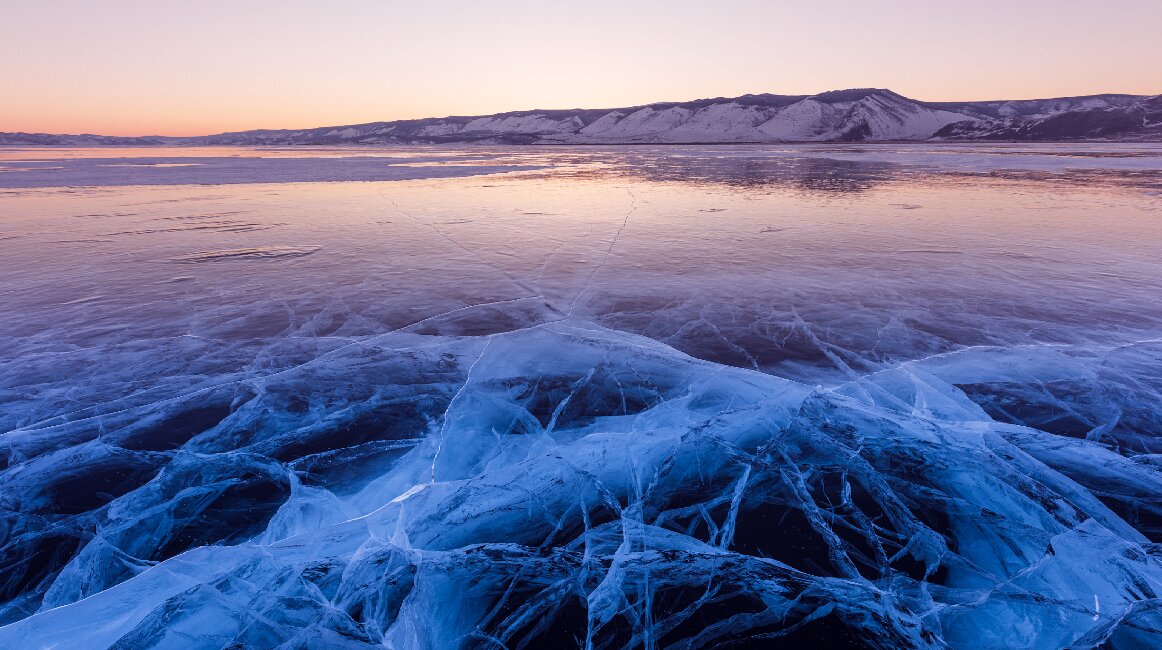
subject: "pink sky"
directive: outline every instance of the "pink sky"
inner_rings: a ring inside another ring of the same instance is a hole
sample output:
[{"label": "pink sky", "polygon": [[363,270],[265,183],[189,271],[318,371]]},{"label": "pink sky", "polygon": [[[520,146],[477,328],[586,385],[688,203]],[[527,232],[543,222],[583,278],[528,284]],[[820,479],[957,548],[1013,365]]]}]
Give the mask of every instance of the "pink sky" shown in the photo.
[{"label": "pink sky", "polygon": [[849,87],[885,87],[921,100],[1015,99],[1115,92],[1147,94],[1162,93],[1162,2],[1151,0],[977,0],[972,2],[831,0],[827,2],[640,0],[569,2],[431,0],[423,3],[399,0],[205,0],[201,2],[126,0],[51,2],[0,0],[0,131],[72,133],[193,135],[256,128],[297,128],[455,114],[478,114],[533,108],[609,107],[761,92],[804,94]]}]

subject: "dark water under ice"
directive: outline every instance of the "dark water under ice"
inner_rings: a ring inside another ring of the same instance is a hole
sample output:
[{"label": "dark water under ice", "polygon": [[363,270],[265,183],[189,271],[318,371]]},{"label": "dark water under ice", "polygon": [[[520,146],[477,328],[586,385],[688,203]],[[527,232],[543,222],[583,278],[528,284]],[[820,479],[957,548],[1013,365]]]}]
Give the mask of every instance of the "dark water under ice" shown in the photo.
[{"label": "dark water under ice", "polygon": [[1162,647],[1162,145],[856,146],[305,149],[0,149],[0,648],[741,648],[746,647],[1023,648]]}]

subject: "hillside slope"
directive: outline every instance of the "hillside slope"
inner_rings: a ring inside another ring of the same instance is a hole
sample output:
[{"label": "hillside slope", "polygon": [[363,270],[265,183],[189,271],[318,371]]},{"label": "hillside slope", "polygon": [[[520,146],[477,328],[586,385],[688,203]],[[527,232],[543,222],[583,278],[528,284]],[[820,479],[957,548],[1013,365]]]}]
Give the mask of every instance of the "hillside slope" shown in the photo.
[{"label": "hillside slope", "polygon": [[0,144],[33,146],[42,145],[98,146],[105,145],[236,145],[517,144],[742,143],[922,141],[929,140],[1001,140],[1024,141],[1069,140],[1162,141],[1162,96],[1104,95],[1036,100],[922,103],[885,89],[851,89],[806,96],[762,94],[611,109],[535,110],[490,115],[403,120],[300,130],[256,130],[186,138],[154,136],[133,137],[0,133]]}]

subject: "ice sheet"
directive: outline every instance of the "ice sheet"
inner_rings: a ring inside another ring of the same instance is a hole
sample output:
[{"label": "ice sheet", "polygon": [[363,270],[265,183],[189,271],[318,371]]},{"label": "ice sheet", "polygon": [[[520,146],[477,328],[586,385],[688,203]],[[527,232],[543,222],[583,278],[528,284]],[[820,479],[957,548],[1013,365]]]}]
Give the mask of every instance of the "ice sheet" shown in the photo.
[{"label": "ice sheet", "polygon": [[[22,188],[0,191],[0,301],[0,647],[700,648],[733,644],[965,648],[1150,647],[1162,643],[1162,466],[1157,405],[1162,399],[1162,234],[1155,170],[970,174],[914,161],[788,157],[759,148],[448,153],[485,175],[378,182]],[[1110,150],[1089,148],[1070,158],[1104,160]]]}]

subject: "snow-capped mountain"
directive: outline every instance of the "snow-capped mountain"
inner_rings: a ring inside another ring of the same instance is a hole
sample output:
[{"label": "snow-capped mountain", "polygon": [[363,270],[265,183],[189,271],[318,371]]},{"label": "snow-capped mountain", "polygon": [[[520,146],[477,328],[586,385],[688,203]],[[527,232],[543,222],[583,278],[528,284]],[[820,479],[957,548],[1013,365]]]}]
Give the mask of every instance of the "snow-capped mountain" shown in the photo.
[{"label": "snow-capped mountain", "polygon": [[130,138],[11,133],[0,133],[0,144],[23,145],[295,145],[488,143],[492,144],[760,143],[773,142],[852,142],[991,139],[996,140],[1162,140],[1162,97],[1113,94],[1040,100],[932,103],[914,100],[885,89],[851,89],[804,96],[762,94],[612,109],[530,110],[483,116],[416,119],[300,130],[257,130],[188,138],[150,136]]},{"label": "snow-capped mountain", "polygon": [[831,92],[812,96],[754,95],[603,110],[549,111],[527,111],[472,118],[450,118],[379,123],[303,131],[270,131],[224,134],[206,139],[215,144],[266,143],[270,144],[407,143],[474,142],[557,144],[696,143],[895,140],[925,139],[947,125],[976,118],[941,108],[933,108],[887,90],[865,89]]},{"label": "snow-capped mountain", "polygon": [[949,124],[936,133],[934,137],[949,139],[979,139],[1037,141],[1072,139],[1098,139],[1152,141],[1162,140],[1162,95],[1148,97],[1125,95],[1100,95],[1095,96],[1046,100],[974,103],[961,105],[960,110],[968,114],[976,114],[977,120]]}]

